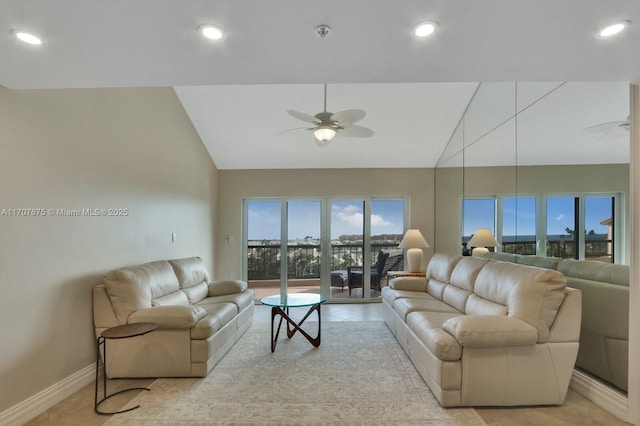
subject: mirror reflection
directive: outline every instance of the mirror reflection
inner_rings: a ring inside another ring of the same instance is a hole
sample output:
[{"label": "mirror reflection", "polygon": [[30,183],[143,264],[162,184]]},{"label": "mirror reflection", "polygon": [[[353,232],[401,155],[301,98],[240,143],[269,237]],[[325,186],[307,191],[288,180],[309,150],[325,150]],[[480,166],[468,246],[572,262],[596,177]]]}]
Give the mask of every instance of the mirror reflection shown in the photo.
[{"label": "mirror reflection", "polygon": [[627,83],[611,82],[508,82],[480,84],[436,168],[436,220],[439,225],[435,237],[437,251],[461,255],[472,235],[480,228],[489,228],[498,243],[485,257],[559,270],[567,276],[569,286],[583,291],[583,314],[577,371],[623,392],[627,391],[629,222],[628,206],[629,182],[629,87]]}]

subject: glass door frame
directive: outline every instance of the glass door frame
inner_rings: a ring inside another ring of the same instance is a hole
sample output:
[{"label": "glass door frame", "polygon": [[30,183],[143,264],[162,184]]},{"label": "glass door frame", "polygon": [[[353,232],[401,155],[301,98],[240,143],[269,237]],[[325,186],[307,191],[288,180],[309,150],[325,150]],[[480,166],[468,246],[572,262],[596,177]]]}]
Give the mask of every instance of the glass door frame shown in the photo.
[{"label": "glass door frame", "polygon": [[[248,206],[250,202],[281,202],[280,216],[280,232],[281,236],[280,247],[281,256],[280,269],[280,292],[286,292],[288,279],[288,202],[294,201],[298,202],[307,201],[321,203],[320,268],[320,294],[331,303],[358,303],[379,302],[381,297],[371,298],[371,280],[369,271],[372,265],[370,253],[371,247],[371,202],[377,200],[402,200],[404,204],[403,221],[403,235],[410,226],[410,197],[406,196],[319,196],[305,197],[301,196],[285,197],[242,197],[242,208],[242,279],[248,281]],[[363,201],[363,272],[363,297],[355,299],[348,298],[342,299],[330,298],[330,285],[331,263],[323,260],[331,258],[331,208],[333,200],[354,200]]]}]

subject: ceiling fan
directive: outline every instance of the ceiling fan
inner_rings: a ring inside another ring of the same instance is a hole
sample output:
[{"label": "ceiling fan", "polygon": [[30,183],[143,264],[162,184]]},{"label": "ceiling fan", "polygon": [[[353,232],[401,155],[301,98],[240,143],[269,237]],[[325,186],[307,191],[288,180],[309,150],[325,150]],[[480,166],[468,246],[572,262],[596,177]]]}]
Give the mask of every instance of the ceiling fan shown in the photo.
[{"label": "ceiling fan", "polygon": [[611,140],[611,138],[615,139],[619,137],[625,136],[629,133],[630,129],[630,114],[626,120],[620,121],[612,121],[599,124],[582,129],[584,131],[590,133],[599,134],[598,140],[606,138]]},{"label": "ceiling fan", "polygon": [[315,126],[303,129],[308,130],[312,130],[317,143],[320,145],[326,145],[335,137],[338,132],[343,136],[352,137],[370,137],[374,135],[374,131],[368,128],[354,124],[364,118],[366,114],[364,110],[356,109],[345,110],[336,113],[328,112],[326,107],[327,101],[327,85],[324,83],[324,108],[322,112],[312,115],[293,110],[287,110],[288,114],[300,120],[313,124]]}]

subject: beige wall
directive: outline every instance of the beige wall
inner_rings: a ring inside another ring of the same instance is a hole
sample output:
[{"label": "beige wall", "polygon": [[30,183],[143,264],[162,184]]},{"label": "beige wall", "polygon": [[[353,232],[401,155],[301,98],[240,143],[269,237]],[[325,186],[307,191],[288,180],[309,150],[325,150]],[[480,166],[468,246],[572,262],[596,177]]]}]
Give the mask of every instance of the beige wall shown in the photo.
[{"label": "beige wall", "polygon": [[[505,195],[555,193],[562,194],[608,192],[623,193],[626,229],[629,230],[629,207],[628,198],[630,181],[629,181],[629,164],[602,165],[542,166],[523,166],[513,167],[490,167],[466,168],[464,172],[464,195]],[[444,168],[436,170],[436,192],[435,196],[436,212],[436,251],[460,254],[461,248],[459,241],[461,230],[461,202],[463,190],[462,179],[462,172],[460,168]],[[629,239],[625,235],[626,259],[627,264],[629,257]]]},{"label": "beige wall", "polygon": [[[105,272],[113,268],[161,259],[199,255],[212,267],[217,170],[172,89],[119,89],[10,91],[0,87],[0,209],[36,208],[49,209],[129,209],[125,217],[64,217],[49,213],[44,217],[0,216],[0,325],[0,412],[96,362],[92,324],[91,289]],[[177,242],[171,243],[172,232],[177,233]]]},{"label": "beige wall", "polygon": [[[229,242],[225,243],[222,237],[216,240],[216,270],[214,274],[217,279],[242,277],[242,199],[247,197],[364,196],[410,196],[410,207],[411,227],[420,229],[429,243],[433,241],[434,218],[433,213],[434,186],[433,181],[433,169],[312,169],[310,170],[224,170],[219,172],[218,201],[218,231],[221,236],[225,234],[230,236]],[[429,258],[433,252],[431,248],[425,250],[425,259]]]}]

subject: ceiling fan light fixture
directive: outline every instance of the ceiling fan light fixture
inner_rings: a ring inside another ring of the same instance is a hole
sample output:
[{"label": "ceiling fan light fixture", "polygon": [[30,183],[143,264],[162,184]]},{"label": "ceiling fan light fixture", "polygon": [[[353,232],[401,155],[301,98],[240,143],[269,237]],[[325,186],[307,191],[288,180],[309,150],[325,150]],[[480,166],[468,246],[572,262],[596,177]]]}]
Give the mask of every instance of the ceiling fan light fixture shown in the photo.
[{"label": "ceiling fan light fixture", "polygon": [[430,36],[438,30],[439,24],[434,21],[430,21],[421,23],[414,27],[412,33],[415,37],[420,38],[425,38]]},{"label": "ceiling fan light fixture", "polygon": [[18,30],[13,30],[12,33],[16,38],[25,43],[32,45],[42,45],[42,40],[38,37],[30,33]]},{"label": "ceiling fan light fixture", "polygon": [[603,39],[610,38],[620,33],[628,27],[632,23],[629,21],[620,21],[609,25],[603,28],[596,34],[596,38]]},{"label": "ceiling fan light fixture", "polygon": [[220,28],[210,24],[204,24],[200,26],[199,25],[198,30],[202,36],[209,40],[218,41],[225,40],[226,36],[225,32]]},{"label": "ceiling fan light fixture", "polygon": [[322,146],[326,145],[336,136],[336,130],[332,126],[324,124],[326,125],[321,125],[315,129],[313,133],[317,143]]}]

